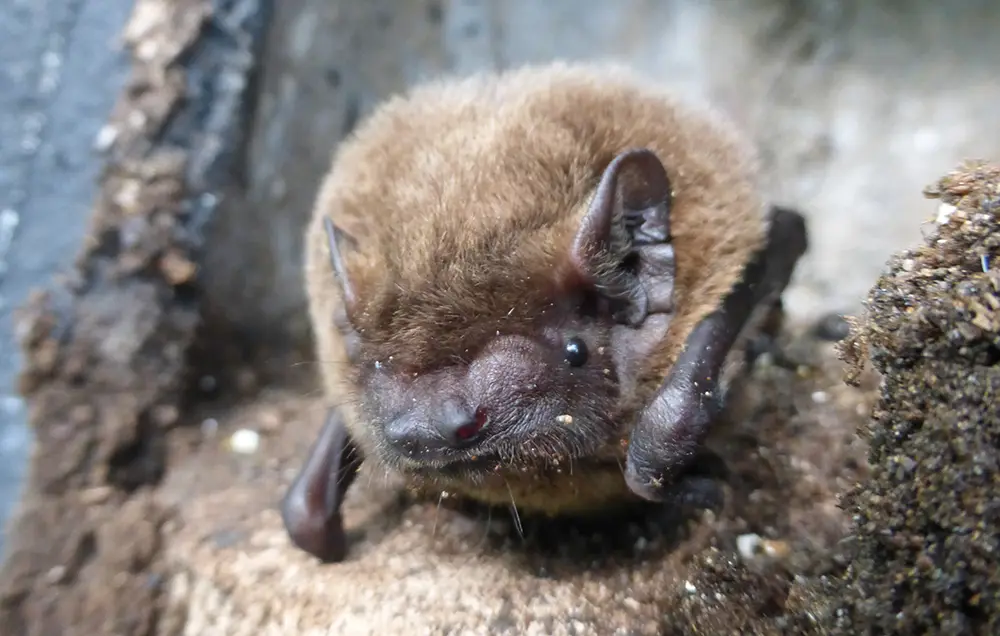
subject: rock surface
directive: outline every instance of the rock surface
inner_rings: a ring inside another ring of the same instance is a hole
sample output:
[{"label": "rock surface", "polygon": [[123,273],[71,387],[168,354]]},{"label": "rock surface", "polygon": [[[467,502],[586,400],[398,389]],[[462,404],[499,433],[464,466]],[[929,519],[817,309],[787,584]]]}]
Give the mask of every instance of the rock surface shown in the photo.
[{"label": "rock surface", "polygon": [[[176,513],[164,530],[165,562],[171,571],[168,616],[161,633],[207,636],[247,634],[376,634],[399,633],[542,634],[777,633],[793,624],[812,631],[819,628],[791,594],[794,576],[816,578],[835,570],[829,551],[847,530],[847,518],[836,504],[836,493],[863,476],[865,447],[853,434],[868,412],[871,393],[846,387],[833,346],[801,333],[782,346],[780,357],[762,356],[732,403],[730,420],[716,431],[710,444],[727,465],[725,506],[712,512],[659,510],[604,524],[556,523],[522,519],[523,541],[509,511],[470,511],[450,506],[448,501],[407,504],[375,474],[361,474],[345,505],[345,521],[353,543],[347,562],[323,567],[289,545],[275,507],[323,417],[322,403],[302,397],[299,389],[266,392],[259,400],[221,414],[213,437],[175,442],[196,452],[175,453],[168,478],[158,495]],[[240,426],[263,432],[257,454],[235,455],[224,442]]]},{"label": "rock surface", "polygon": [[109,152],[87,238],[70,273],[45,292],[34,295],[24,309],[18,329],[24,360],[19,389],[30,403],[30,416],[37,441],[24,498],[13,523],[0,577],[0,625],[3,633],[32,635],[151,634],[156,625],[164,573],[159,564],[161,524],[167,512],[147,487],[164,476],[168,431],[178,422],[188,386],[189,366],[202,319],[194,283],[204,224],[211,219],[218,191],[225,188],[240,134],[246,82],[234,84],[233,77],[245,77],[253,60],[254,31],[259,42],[265,21],[247,8],[257,0],[229,3],[230,13],[210,13],[204,0],[142,0],[136,4],[125,35],[136,64],[111,118]]},{"label": "rock surface", "polygon": [[22,360],[14,335],[14,314],[33,288],[49,284],[52,277],[70,266],[86,233],[89,210],[97,189],[95,181],[102,164],[94,143],[124,83],[128,69],[127,58],[115,44],[132,6],[132,0],[0,0],[0,555],[4,552],[5,523],[22,489],[32,437],[27,422],[27,408],[14,386]]},{"label": "rock surface", "polygon": [[866,313],[845,348],[857,371],[868,360],[885,379],[869,426],[871,479],[850,491],[845,502],[856,522],[838,622],[841,633],[932,633],[956,636],[1000,633],[1000,500],[996,497],[1000,475],[1000,166],[969,165],[946,176],[928,191],[941,200],[935,229],[920,246],[894,256],[868,296]]}]

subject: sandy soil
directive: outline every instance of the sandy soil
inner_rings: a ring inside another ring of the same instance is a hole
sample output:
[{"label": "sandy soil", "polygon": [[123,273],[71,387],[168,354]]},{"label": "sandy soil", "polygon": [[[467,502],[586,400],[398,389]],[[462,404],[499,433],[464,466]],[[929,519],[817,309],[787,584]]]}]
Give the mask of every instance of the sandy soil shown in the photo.
[{"label": "sandy soil", "polygon": [[[360,634],[409,633],[573,634],[770,633],[809,627],[811,620],[795,608],[795,575],[813,578],[838,571],[828,552],[846,531],[846,516],[836,507],[835,494],[863,475],[865,447],[853,435],[868,410],[871,393],[845,386],[833,346],[802,332],[773,355],[759,359],[747,384],[734,397],[731,421],[719,429],[711,444],[727,467],[724,506],[713,511],[648,509],[607,523],[522,521],[522,538],[508,510],[473,510],[443,502],[409,502],[376,475],[361,475],[344,511],[353,546],[347,562],[322,567],[288,545],[275,507],[323,417],[323,406],[317,397],[303,397],[309,388],[266,389],[255,401],[204,413],[202,427],[177,433],[172,442],[170,469],[156,499],[175,513],[164,529],[163,565],[171,572],[161,632],[204,635],[314,633]],[[260,432],[258,452],[245,455],[232,452],[231,435],[238,427]]]}]

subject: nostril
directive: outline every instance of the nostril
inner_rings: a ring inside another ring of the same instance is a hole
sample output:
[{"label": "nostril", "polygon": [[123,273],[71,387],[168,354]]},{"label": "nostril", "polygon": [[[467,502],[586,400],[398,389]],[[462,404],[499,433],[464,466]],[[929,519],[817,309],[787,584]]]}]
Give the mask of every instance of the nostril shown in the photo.
[{"label": "nostril", "polygon": [[460,442],[468,442],[475,438],[485,425],[487,420],[487,413],[485,408],[479,406],[476,410],[471,420],[458,427],[455,431],[456,439]]},{"label": "nostril", "polygon": [[459,399],[447,399],[434,404],[434,410],[430,413],[413,412],[402,415],[387,423],[384,428],[385,440],[398,451],[410,457],[427,457],[450,448],[466,447],[478,439],[488,420],[487,410],[482,407],[474,410],[468,407],[464,401]]}]

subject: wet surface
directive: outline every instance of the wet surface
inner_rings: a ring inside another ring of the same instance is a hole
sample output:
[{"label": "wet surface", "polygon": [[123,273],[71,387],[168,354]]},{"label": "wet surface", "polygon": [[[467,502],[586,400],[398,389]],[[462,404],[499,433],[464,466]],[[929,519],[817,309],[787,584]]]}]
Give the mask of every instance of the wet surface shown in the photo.
[{"label": "wet surface", "polygon": [[[0,352],[0,482],[0,523],[5,527],[23,480],[31,439],[24,406],[13,390],[21,355],[14,340],[13,313],[33,288],[46,285],[52,277],[69,266],[76,255],[85,230],[101,164],[95,160],[94,142],[107,117],[127,74],[126,58],[116,43],[133,5],[132,0],[0,0]],[[0,554],[3,550],[3,536],[0,532]]]}]

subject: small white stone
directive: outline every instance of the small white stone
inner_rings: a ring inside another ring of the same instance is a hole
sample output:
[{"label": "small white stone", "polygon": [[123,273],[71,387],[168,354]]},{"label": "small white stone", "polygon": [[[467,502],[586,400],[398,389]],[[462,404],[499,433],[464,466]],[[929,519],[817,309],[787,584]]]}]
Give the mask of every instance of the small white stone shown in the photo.
[{"label": "small white stone", "polygon": [[623,603],[626,607],[632,611],[637,611],[641,609],[640,603],[631,597],[628,597],[624,599]]},{"label": "small white stone", "polygon": [[689,594],[693,594],[697,592],[697,588],[689,581],[684,581],[684,587],[685,591]]},{"label": "small white stone", "polygon": [[109,124],[101,128],[95,139],[94,148],[99,152],[107,151],[115,142],[119,134],[119,128]]},{"label": "small white stone", "polygon": [[937,212],[936,223],[940,225],[947,223],[951,216],[956,211],[956,207],[947,203],[943,203],[939,205]]},{"label": "small white stone", "polygon": [[561,424],[568,425],[573,423],[573,417],[568,414],[563,414],[565,415],[560,415],[555,418],[557,422]]},{"label": "small white stone", "polygon": [[67,569],[64,565],[57,565],[47,571],[44,578],[47,583],[51,585],[55,585],[66,579]]},{"label": "small white stone", "polygon": [[819,404],[824,404],[829,400],[829,396],[826,392],[822,391],[814,391],[811,396],[814,403]]},{"label": "small white stone", "polygon": [[213,418],[209,418],[202,421],[201,426],[202,434],[207,438],[212,438],[218,433],[219,424],[217,420]]},{"label": "small white stone", "polygon": [[911,272],[915,269],[916,265],[915,261],[912,259],[905,259],[901,265],[903,270],[907,272]]},{"label": "small white stone", "polygon": [[736,541],[739,554],[744,559],[751,559],[755,557],[760,547],[761,539],[759,535],[751,533],[738,536]]},{"label": "small white stone", "polygon": [[233,433],[230,439],[230,447],[233,452],[244,454],[253,454],[258,450],[260,442],[260,437],[257,432],[249,429],[239,429]]}]

